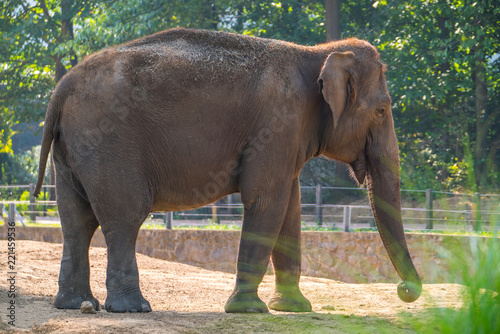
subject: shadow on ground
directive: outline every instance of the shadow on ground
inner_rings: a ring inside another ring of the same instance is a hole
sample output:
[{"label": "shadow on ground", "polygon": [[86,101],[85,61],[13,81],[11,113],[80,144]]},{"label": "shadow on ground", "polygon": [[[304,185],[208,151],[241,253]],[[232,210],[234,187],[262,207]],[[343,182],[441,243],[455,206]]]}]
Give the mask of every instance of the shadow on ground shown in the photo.
[{"label": "shadow on ground", "polygon": [[[191,312],[155,311],[145,314],[118,314],[101,311],[94,314],[83,314],[78,310],[57,310],[52,305],[50,297],[30,296],[17,295],[18,304],[16,311],[16,327],[8,326],[4,321],[0,326],[0,330],[13,333],[173,333],[311,333],[413,333],[405,324],[375,317],[335,314],[326,314],[313,312],[304,314],[279,313],[271,314],[228,314],[217,312]],[[3,288],[0,292],[3,296],[6,292]],[[6,304],[2,302],[2,310]],[[29,319],[23,319],[29,314]]]}]

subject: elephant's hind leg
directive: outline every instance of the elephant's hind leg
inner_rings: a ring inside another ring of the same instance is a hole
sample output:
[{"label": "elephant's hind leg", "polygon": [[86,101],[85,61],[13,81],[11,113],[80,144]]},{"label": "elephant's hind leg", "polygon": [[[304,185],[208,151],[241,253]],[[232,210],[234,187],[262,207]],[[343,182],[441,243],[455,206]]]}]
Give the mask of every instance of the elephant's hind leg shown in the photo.
[{"label": "elephant's hind leg", "polygon": [[78,186],[72,182],[67,174],[58,173],[57,178],[57,201],[64,240],[63,247],[63,253],[60,270],[59,279],[59,289],[54,302],[54,307],[62,309],[79,309],[83,301],[91,301],[96,311],[100,309],[98,300],[93,297],[90,287],[89,280],[90,273],[88,252],[91,239],[99,224],[88,201],[82,197],[81,193],[74,189]]},{"label": "elephant's hind leg", "polygon": [[139,274],[136,259],[135,246],[138,233],[141,225],[149,213],[151,206],[151,199],[146,195],[137,196],[137,192],[145,195],[146,191],[139,190],[145,188],[131,181],[127,183],[111,178],[111,185],[124,185],[123,188],[106,189],[100,193],[93,193],[91,201],[94,205],[95,211],[100,223],[106,242],[108,259],[106,279],[107,297],[105,303],[105,309],[109,312],[151,312],[151,306],[141,293],[139,283]]},{"label": "elephant's hind leg", "polygon": [[[139,283],[139,275],[136,261],[135,246],[140,223],[137,227],[129,225],[123,221],[106,221],[102,226],[107,245],[108,255],[108,262],[106,283],[107,293],[107,297],[105,303],[105,309],[109,312],[151,312],[151,307],[149,303],[143,296],[140,290]],[[145,216],[141,218],[141,224],[145,217]]]}]

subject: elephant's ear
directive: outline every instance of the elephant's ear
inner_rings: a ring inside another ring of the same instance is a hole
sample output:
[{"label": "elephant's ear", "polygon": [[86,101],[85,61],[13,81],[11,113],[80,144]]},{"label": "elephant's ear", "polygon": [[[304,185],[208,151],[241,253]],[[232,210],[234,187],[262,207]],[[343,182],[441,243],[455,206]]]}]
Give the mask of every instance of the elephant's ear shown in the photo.
[{"label": "elephant's ear", "polygon": [[318,80],[323,95],[326,101],[332,110],[334,123],[334,128],[337,126],[339,117],[349,102],[352,103],[356,100],[356,92],[354,86],[354,78],[352,70],[355,63],[354,53],[350,52],[333,52],[327,58],[321,70]]}]

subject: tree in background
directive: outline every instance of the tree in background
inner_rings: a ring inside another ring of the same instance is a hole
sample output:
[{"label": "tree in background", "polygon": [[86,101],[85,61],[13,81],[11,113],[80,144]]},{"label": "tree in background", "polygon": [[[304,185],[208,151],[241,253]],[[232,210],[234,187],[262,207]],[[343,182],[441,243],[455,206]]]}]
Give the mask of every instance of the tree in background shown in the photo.
[{"label": "tree in background", "polygon": [[[352,36],[365,39],[378,46],[388,67],[388,82],[394,103],[393,107],[396,127],[400,140],[403,188],[497,191],[500,182],[499,117],[500,94],[499,37],[499,10],[492,0],[479,2],[455,1],[444,2],[413,0],[400,1],[346,0],[294,0],[281,2],[230,0],[190,0],[171,2],[151,0],[100,1],[42,0],[36,1],[6,0],[0,6],[0,48],[2,52],[0,82],[0,153],[0,164],[8,157],[12,158],[11,145],[12,125],[21,122],[41,122],[52,90],[59,78],[86,55],[106,47],[176,26],[222,30],[312,45],[326,41],[325,13],[330,4],[340,3],[338,14],[343,38]],[[327,185],[336,184],[335,168],[328,168],[328,162],[315,159],[306,165],[302,178],[306,184],[321,183]]]},{"label": "tree in background", "polygon": [[326,41],[341,40],[341,27],[340,12],[341,8],[340,4],[340,0],[325,0],[325,15],[326,37]]},{"label": "tree in background", "polygon": [[[0,12],[1,35],[0,42],[1,59],[0,98],[2,105],[1,113],[5,116],[3,126],[18,122],[42,121],[45,113],[45,107],[55,83],[73,66],[78,62],[78,57],[75,52],[72,42],[74,36],[73,22],[76,17],[83,17],[92,15],[92,8],[94,4],[90,1],[34,1],[10,0],[1,3]],[[9,152],[8,143],[9,134],[6,130],[0,149],[5,152]]]},{"label": "tree in background", "polygon": [[[0,154],[0,165],[11,166],[16,162],[12,154],[11,144],[12,126],[18,123],[42,122],[51,91],[61,77],[83,57],[103,48],[176,26],[232,31],[266,37],[285,39],[304,44],[315,44],[324,40],[323,11],[322,3],[317,1],[292,1],[287,4],[271,3],[264,1],[232,1],[226,0],[210,1],[190,0],[172,3],[158,0],[132,0],[116,2],[102,1],[41,0],[37,1],[9,0],[2,3],[0,9],[1,34],[0,47],[2,51],[0,83],[0,99],[2,103],[0,111]],[[0,177],[3,182],[16,183],[22,180],[8,177],[5,171]],[[5,167],[9,170],[16,167]]]},{"label": "tree in background", "polygon": [[411,0],[407,1],[379,1],[376,9],[381,12],[382,25],[380,37],[374,41],[380,48],[389,69],[389,85],[393,98],[397,130],[400,141],[403,170],[403,182],[406,187],[480,191],[496,191],[500,182],[499,166],[500,160],[500,113],[499,100],[500,8],[496,1],[452,1],[448,2]]},{"label": "tree in background", "polygon": [[12,156],[12,147],[11,137],[14,133],[12,126],[20,122],[27,123],[38,123],[43,120],[47,103],[54,86],[71,67],[77,64],[78,58],[72,42],[74,37],[73,21],[78,17],[84,17],[92,15],[93,1],[74,1],[70,0],[54,1],[43,0],[35,1],[10,0],[1,3],[0,12],[0,20],[1,28],[0,49],[2,56],[0,63],[1,68],[0,83],[0,126],[1,130],[0,143],[0,176],[3,182],[14,183],[25,183],[33,178],[31,169],[18,163],[27,160]]}]

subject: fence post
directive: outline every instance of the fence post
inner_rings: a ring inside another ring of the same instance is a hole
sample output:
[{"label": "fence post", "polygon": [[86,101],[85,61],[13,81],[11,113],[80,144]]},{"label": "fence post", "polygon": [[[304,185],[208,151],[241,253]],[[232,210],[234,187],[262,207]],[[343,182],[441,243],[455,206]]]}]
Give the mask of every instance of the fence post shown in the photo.
[{"label": "fence post", "polygon": [[433,229],[433,193],[432,189],[427,189],[426,192],[426,229],[431,230],[429,229]]},{"label": "fence post", "polygon": [[4,224],[7,224],[8,222],[8,213],[7,216],[7,220],[5,220],[4,216],[4,212],[7,213],[5,210],[5,205],[4,203],[0,203],[1,215],[2,219],[4,222]]},{"label": "fence post", "polygon": [[375,221],[373,215],[372,215],[369,220],[369,224],[370,228],[375,228],[376,226]]},{"label": "fence post", "polygon": [[164,212],[163,218],[166,229],[172,230],[172,224],[173,212]]},{"label": "fence post", "polygon": [[17,210],[16,208],[16,214],[19,220],[22,225],[22,226],[26,226],[24,222],[24,219],[23,218]]},{"label": "fence post", "polygon": [[472,212],[474,223],[474,230],[477,231],[481,231],[481,227],[482,217],[481,211],[480,194],[478,193],[474,193],[473,196],[473,208]]},{"label": "fence post", "polygon": [[343,224],[343,228],[344,232],[348,232],[350,231],[351,217],[351,207],[346,205],[345,207],[344,205],[344,211]]},{"label": "fence post", "polygon": [[316,207],[315,205],[316,211],[316,222],[318,226],[322,226],[322,189],[321,185],[317,184],[316,187]]},{"label": "fence post", "polygon": [[228,220],[232,220],[234,219],[232,215],[233,215],[233,206],[232,208],[233,202],[233,195],[231,194],[227,196],[227,218]]},{"label": "fence post", "polygon": [[219,201],[216,201],[212,206],[212,222],[216,224],[220,224],[219,218],[218,215],[218,205]]},{"label": "fence post", "polygon": [[16,217],[16,204],[14,203],[9,203],[8,221],[9,224],[14,223],[15,225]]},{"label": "fence post", "polygon": [[36,199],[34,195],[33,195],[35,188],[35,184],[31,183],[29,185],[30,207],[29,205],[30,215],[30,220],[33,222],[37,221],[36,220],[36,212],[35,214],[36,208]]},{"label": "fence post", "polygon": [[[45,186],[45,191],[43,187],[42,186],[43,197],[44,201],[47,201],[47,195],[48,193],[46,188]],[[47,207],[46,202],[43,206],[43,217],[46,217],[47,215]]]}]

